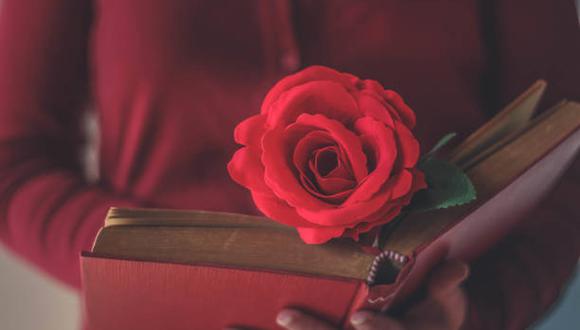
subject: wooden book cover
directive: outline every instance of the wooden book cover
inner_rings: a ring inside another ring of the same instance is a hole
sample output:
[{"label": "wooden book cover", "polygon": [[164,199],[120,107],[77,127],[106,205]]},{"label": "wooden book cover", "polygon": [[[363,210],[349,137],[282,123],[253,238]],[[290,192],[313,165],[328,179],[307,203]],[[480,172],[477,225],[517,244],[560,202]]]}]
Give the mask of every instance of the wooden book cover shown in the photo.
[{"label": "wooden book cover", "polygon": [[580,148],[580,104],[564,101],[530,122],[546,83],[538,82],[489,122],[469,137],[449,157],[465,169],[478,191],[476,202],[459,207],[412,214],[384,233],[382,251],[378,256],[367,253],[351,240],[337,239],[322,245],[305,245],[293,229],[261,217],[212,212],[144,209],[111,209],[91,252],[85,253],[82,258],[85,311],[90,329],[221,329],[229,325],[256,329],[275,329],[275,315],[282,308],[291,306],[313,311],[337,326],[349,327],[346,321],[351,313],[360,308],[382,310],[404,300],[416,291],[431,268],[445,258],[471,259],[477,257],[505,235],[553,186],[571,163]]}]

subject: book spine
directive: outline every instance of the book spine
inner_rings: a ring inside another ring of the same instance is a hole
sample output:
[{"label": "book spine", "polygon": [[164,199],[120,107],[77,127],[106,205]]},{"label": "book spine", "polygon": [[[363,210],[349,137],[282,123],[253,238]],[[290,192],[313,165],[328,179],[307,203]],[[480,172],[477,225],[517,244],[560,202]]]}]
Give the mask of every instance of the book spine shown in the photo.
[{"label": "book spine", "polygon": [[380,283],[388,282],[395,273],[398,273],[397,269],[402,269],[409,259],[406,256],[391,250],[385,250],[375,257],[370,269],[367,279],[367,284],[370,286]]},{"label": "book spine", "polygon": [[412,263],[408,257],[394,251],[384,251],[375,257],[373,262],[366,282],[361,282],[353,299],[348,312],[343,322],[343,329],[354,329],[348,321],[352,315],[359,310],[373,310],[379,312],[384,311],[390,304],[400,285],[402,277],[409,273]]}]

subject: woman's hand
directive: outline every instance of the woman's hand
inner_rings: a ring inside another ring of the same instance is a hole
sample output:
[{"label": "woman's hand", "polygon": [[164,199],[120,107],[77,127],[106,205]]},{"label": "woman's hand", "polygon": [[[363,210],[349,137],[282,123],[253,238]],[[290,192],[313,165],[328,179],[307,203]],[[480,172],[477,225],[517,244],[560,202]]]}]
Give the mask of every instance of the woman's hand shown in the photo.
[{"label": "woman's hand", "polygon": [[[458,261],[449,261],[436,268],[432,273],[427,284],[428,297],[410,309],[402,319],[397,319],[377,313],[366,311],[360,311],[352,315],[350,321],[356,330],[401,330],[436,329],[447,330],[459,329],[464,321],[467,308],[467,301],[464,293],[460,285],[466,278],[469,272],[466,264]],[[335,330],[334,327],[325,322],[300,311],[288,309],[280,312],[276,320],[279,325],[288,330]]]}]

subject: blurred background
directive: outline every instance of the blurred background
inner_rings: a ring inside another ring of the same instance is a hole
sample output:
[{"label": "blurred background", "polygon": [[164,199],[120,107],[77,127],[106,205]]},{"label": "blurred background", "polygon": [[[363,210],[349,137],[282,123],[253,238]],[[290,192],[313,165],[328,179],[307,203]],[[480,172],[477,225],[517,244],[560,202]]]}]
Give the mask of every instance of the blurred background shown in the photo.
[{"label": "blurred background", "polygon": [[[0,328],[4,330],[37,330],[79,330],[81,321],[81,304],[77,293],[36,271],[30,266],[17,259],[0,245]],[[580,265],[576,272],[576,277],[571,280],[560,300],[546,317],[535,325],[533,329],[542,330],[555,330],[580,329]],[[90,175],[96,172],[96,163],[95,143],[86,153],[87,169]],[[87,132],[91,137],[95,137],[98,126],[93,117],[89,115],[86,120]],[[0,11],[2,7],[2,0],[0,0]]]}]

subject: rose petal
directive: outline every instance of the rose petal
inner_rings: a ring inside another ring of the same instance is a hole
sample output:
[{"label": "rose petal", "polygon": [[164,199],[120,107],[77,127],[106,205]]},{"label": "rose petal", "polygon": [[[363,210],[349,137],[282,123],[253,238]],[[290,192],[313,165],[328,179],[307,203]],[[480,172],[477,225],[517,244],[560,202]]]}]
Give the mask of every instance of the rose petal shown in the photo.
[{"label": "rose petal", "polygon": [[349,90],[354,88],[352,80],[352,75],[339,72],[330,68],[322,66],[311,66],[299,72],[288,76],[276,83],[270,90],[265,97],[261,107],[261,113],[264,114],[270,111],[271,104],[277,101],[281,94],[297,86],[314,81],[334,81],[340,83],[345,89]]},{"label": "rose petal", "polygon": [[402,122],[402,119],[397,109],[391,104],[387,102],[385,102],[384,105],[385,109],[394,120],[394,121],[398,121]]},{"label": "rose petal", "polygon": [[[403,121],[405,123],[414,123],[415,114],[403,101],[399,95],[393,91],[385,90],[381,84],[373,80],[365,80],[362,87],[361,95],[364,95],[375,98],[381,105],[383,110],[388,113],[389,117],[395,120]],[[377,112],[373,112],[380,118],[381,114]],[[412,117],[413,121],[408,121],[408,116]],[[402,109],[397,109],[398,105],[402,107]],[[371,113],[366,114],[371,116]],[[405,113],[404,118],[402,113]],[[408,111],[411,114],[407,114]]]},{"label": "rose petal", "polygon": [[339,159],[338,166],[331,171],[331,172],[326,175],[326,177],[332,177],[347,178],[351,179],[352,177],[352,170],[351,170],[347,160],[344,157],[342,151],[339,155]]},{"label": "rose petal", "polygon": [[329,118],[335,119],[345,123],[351,123],[362,115],[358,108],[354,98],[341,84],[331,81],[313,81],[301,85],[281,94],[276,102],[271,105],[267,117],[267,124],[271,127],[284,127],[294,122],[298,116],[304,113],[317,114],[322,114]]},{"label": "rose petal", "polygon": [[331,208],[305,208],[297,207],[296,210],[299,215],[310,222],[325,226],[344,226],[362,221],[371,214],[375,212],[390,199],[391,192],[384,192],[382,193],[378,193],[370,200],[365,201],[347,206],[341,205]]},{"label": "rose petal", "polygon": [[337,194],[343,191],[347,190],[351,191],[354,186],[356,186],[355,182],[351,180],[342,178],[323,178],[318,175],[316,177],[317,184],[319,191],[326,195],[330,195]]},{"label": "rose petal", "polygon": [[262,193],[255,191],[251,191],[252,198],[258,209],[268,217],[280,223],[292,226],[310,227],[314,227],[318,226],[307,221],[298,215],[294,208],[293,208],[286,203],[275,196],[271,193]]},{"label": "rose petal", "polygon": [[314,115],[308,114],[302,114],[297,119],[295,124],[288,127],[290,131],[294,125],[299,125],[315,127],[326,131],[336,142],[339,147],[343,150],[347,157],[354,176],[357,181],[361,181],[367,175],[366,156],[363,151],[360,139],[351,131],[346,128],[343,124],[336,120],[331,119],[319,114]]},{"label": "rose petal", "polygon": [[340,162],[340,152],[338,146],[332,145],[315,150],[314,154],[310,160],[309,165],[312,172],[317,174],[322,177],[325,177],[338,167]]},{"label": "rose petal", "polygon": [[[331,238],[340,236],[352,238],[358,240],[360,234],[365,233],[378,226],[389,222],[396,218],[401,212],[402,208],[410,202],[413,194],[407,194],[399,199],[395,199],[396,196],[404,191],[414,191],[421,184],[410,183],[411,177],[418,172],[405,171],[399,175],[390,183],[392,188],[397,187],[399,188],[394,190],[395,193],[390,196],[392,201],[384,204],[373,213],[365,217],[363,222],[358,221],[342,226],[330,227],[336,230],[346,230],[339,234],[335,232],[327,233],[325,227],[317,228],[312,228],[305,230],[303,239],[306,238],[310,240],[311,244],[318,244],[321,242],[325,242]],[[386,188],[387,191],[394,191]],[[317,234],[318,230],[321,233]]]},{"label": "rose petal", "polygon": [[375,93],[378,95],[382,95],[383,91],[384,93],[384,88],[382,84],[375,80],[370,79],[367,79],[363,80],[363,90]]},{"label": "rose petal", "polygon": [[316,131],[312,131],[308,133],[301,139],[296,143],[293,154],[293,163],[297,170],[302,173],[307,169],[313,150],[319,149],[323,147],[333,145],[335,142],[328,133],[323,131],[318,130]]},{"label": "rose petal", "polygon": [[415,166],[419,158],[420,154],[420,146],[418,142],[414,136],[408,128],[400,122],[395,123],[396,136],[399,146],[399,158],[398,162],[405,168],[411,168]]},{"label": "rose petal", "polygon": [[378,226],[388,223],[395,219],[400,213],[403,207],[400,205],[390,203],[384,207],[386,208],[380,210],[377,214],[370,217],[368,222],[362,222],[358,224],[354,227],[346,230],[342,237],[349,237],[357,241],[359,240],[359,235],[370,231]]},{"label": "rose petal", "polygon": [[381,122],[390,127],[394,127],[394,123],[393,119],[391,115],[387,109],[385,104],[381,102],[378,96],[367,92],[363,92],[359,94],[357,99],[360,110],[367,116],[371,117]]},{"label": "rose petal", "polygon": [[266,185],[264,181],[264,168],[260,160],[260,156],[255,151],[243,146],[243,148],[237,150],[228,164],[227,169],[232,179],[241,185],[251,190],[262,192],[271,190]]},{"label": "rose petal", "polygon": [[363,200],[369,199],[374,194],[382,187],[392,174],[391,173],[395,161],[397,157],[397,147],[393,131],[379,122],[369,117],[365,117],[358,120],[355,125],[356,131],[361,135],[361,139],[366,142],[374,152],[376,164],[374,171],[372,171],[347,200],[345,204],[357,203]]},{"label": "rose petal", "polygon": [[[338,165],[323,177],[331,177],[352,178],[352,170],[343,149],[336,145],[336,141],[332,140],[328,132],[320,131],[312,131],[297,143],[294,152],[294,158],[293,156],[294,165],[302,171],[309,167],[312,174],[318,172],[316,156],[325,148],[332,148],[338,154]],[[311,139],[315,139],[318,141],[311,141]],[[312,155],[314,152],[314,161]]]},{"label": "rose petal", "polygon": [[297,207],[296,210],[298,214],[308,221],[314,223],[324,226],[345,226],[363,221],[383,207],[387,202],[397,199],[411,191],[413,180],[413,176],[409,170],[404,171],[392,177],[379,192],[374,195],[371,199],[346,205],[348,201],[334,208],[307,208]]},{"label": "rose petal", "polygon": [[333,238],[340,237],[344,233],[345,229],[340,227],[322,227],[316,228],[298,227],[297,229],[300,236],[305,243],[310,244],[321,244],[326,242]]},{"label": "rose petal", "polygon": [[426,189],[428,186],[423,172],[416,168],[412,168],[411,171],[413,175],[413,186],[411,190],[414,192],[424,189]]},{"label": "rose petal", "polygon": [[399,94],[392,90],[385,90],[383,94],[388,103],[389,103],[397,110],[401,117],[403,122],[406,126],[410,128],[414,128],[416,123],[416,116],[413,110],[407,105]]},{"label": "rose petal", "polygon": [[413,175],[410,171],[405,169],[405,170],[389,179],[385,188],[391,192],[391,200],[397,199],[409,193],[413,185],[413,179],[414,179]]},{"label": "rose petal", "polygon": [[362,222],[358,224],[353,228],[347,230],[343,236],[346,237],[350,237],[354,239],[358,239],[358,235],[369,231],[377,226],[385,224],[395,219],[401,212],[404,206],[408,205],[412,201],[413,193],[424,188],[424,177],[420,171],[416,169],[412,169],[411,171],[414,178],[412,186],[410,190],[411,193],[405,195],[386,204],[374,214],[368,217],[365,222]]},{"label": "rose petal", "polygon": [[[345,170],[341,163],[339,155],[337,153],[339,152],[337,146],[329,146],[315,151],[314,158],[310,160],[309,165],[311,174],[314,176],[314,181],[318,190],[324,195],[334,195],[346,190],[351,190],[356,184],[349,172]],[[334,159],[333,164],[323,164],[332,161],[329,159],[323,160],[324,155],[334,155]],[[334,177],[330,176],[331,173],[338,174],[343,174],[343,177]],[[338,170],[343,167],[342,171]]]},{"label": "rose petal", "polygon": [[266,132],[262,140],[263,152],[261,157],[261,161],[264,166],[264,177],[266,185],[271,188],[275,195],[289,204],[294,207],[306,207],[312,209],[323,209],[329,207],[330,205],[321,201],[307,192],[300,182],[298,177],[298,173],[293,171],[293,167],[289,158],[292,146],[288,146],[283,129],[274,129]]},{"label": "rose petal", "polygon": [[[367,220],[369,223],[373,223],[377,222],[384,223],[388,222],[393,217],[387,216],[384,214],[390,215],[396,212],[395,217],[403,207],[409,204],[415,192],[424,188],[425,186],[424,180],[424,176],[422,172],[416,169],[413,169],[409,171],[413,177],[413,181],[409,190],[409,193],[405,194],[397,199],[394,199],[388,203],[375,214],[370,216]],[[385,221],[384,217],[388,217],[387,221]],[[401,189],[402,192],[407,189]],[[395,212],[396,209],[400,210]]]},{"label": "rose petal", "polygon": [[259,147],[261,139],[265,129],[264,125],[266,121],[266,116],[262,115],[255,115],[244,120],[237,125],[234,131],[234,138],[236,142],[243,145],[255,147]]},{"label": "rose petal", "polygon": [[[313,158],[310,159],[308,166],[313,174],[321,179],[328,178],[333,178],[348,179],[349,181],[353,181],[352,171],[348,165],[348,161],[344,155],[341,148],[334,145],[321,148],[315,151]],[[333,156],[328,154],[333,152],[335,159],[328,158]],[[329,164],[328,162],[333,162],[333,164]]]},{"label": "rose petal", "polygon": [[332,194],[327,194],[321,193],[317,187],[313,184],[309,178],[304,175],[302,175],[300,179],[305,189],[313,195],[321,200],[334,205],[337,205],[341,203],[352,193],[353,189],[348,189]]}]

